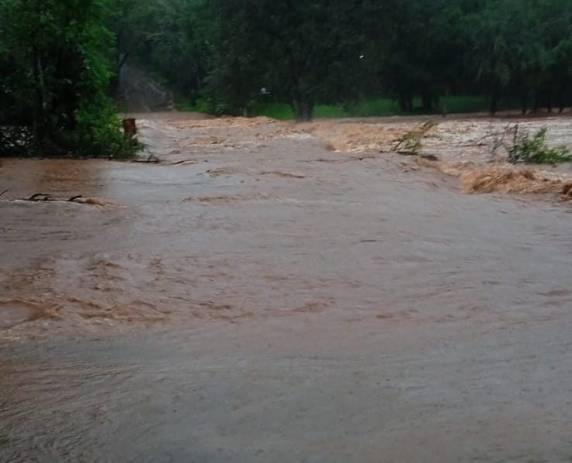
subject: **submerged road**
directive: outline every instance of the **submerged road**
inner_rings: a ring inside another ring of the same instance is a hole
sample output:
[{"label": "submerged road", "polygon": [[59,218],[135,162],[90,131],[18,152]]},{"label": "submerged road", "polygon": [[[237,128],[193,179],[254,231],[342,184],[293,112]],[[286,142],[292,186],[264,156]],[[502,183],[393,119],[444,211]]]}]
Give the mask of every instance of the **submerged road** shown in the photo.
[{"label": "submerged road", "polygon": [[[0,462],[150,462],[375,462],[571,462],[572,458],[572,208],[537,198],[463,195],[452,181],[434,172],[407,168],[393,155],[368,152],[353,154],[328,151],[318,139],[268,122],[225,122],[159,118],[142,123],[142,139],[161,161],[158,165],[101,161],[42,161],[4,160],[0,166],[0,190],[10,189],[0,202]],[[13,201],[42,192],[62,200],[78,194],[95,200],[86,203]]]}]

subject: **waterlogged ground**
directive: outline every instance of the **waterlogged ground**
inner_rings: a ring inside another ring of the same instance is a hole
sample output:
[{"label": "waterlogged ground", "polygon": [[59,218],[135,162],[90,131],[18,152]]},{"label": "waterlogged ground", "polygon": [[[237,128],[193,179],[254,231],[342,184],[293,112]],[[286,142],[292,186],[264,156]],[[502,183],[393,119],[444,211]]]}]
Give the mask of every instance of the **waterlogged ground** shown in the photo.
[{"label": "waterlogged ground", "polygon": [[[141,158],[152,162],[2,160],[0,169],[0,217],[0,462],[527,462],[563,462],[572,460],[572,204],[561,201],[557,188],[540,195],[464,194],[456,176],[446,175],[449,168],[489,168],[489,147],[482,137],[514,120],[467,119],[441,120],[424,144],[423,153],[439,159],[404,157],[388,152],[402,135],[425,121],[416,119],[323,122],[299,126],[262,119],[201,120],[179,115],[157,115],[138,122],[148,151]],[[572,141],[572,120],[564,117],[518,122],[533,128],[548,126],[554,145]],[[570,166],[541,169],[565,184]],[[20,201],[38,193],[50,194],[55,201]]]}]

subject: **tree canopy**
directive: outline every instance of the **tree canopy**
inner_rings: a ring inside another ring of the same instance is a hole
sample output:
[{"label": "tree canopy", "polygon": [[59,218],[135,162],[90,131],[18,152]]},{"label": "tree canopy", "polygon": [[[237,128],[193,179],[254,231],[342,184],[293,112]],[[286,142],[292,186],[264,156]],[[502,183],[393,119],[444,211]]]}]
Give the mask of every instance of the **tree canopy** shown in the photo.
[{"label": "tree canopy", "polygon": [[[523,110],[541,107],[564,107],[570,103],[572,20],[572,3],[567,0],[292,0],[280,2],[264,0],[144,0],[134,9],[145,9],[144,3],[163,10],[164,25],[144,29],[148,36],[164,38],[144,41],[149,47],[143,54],[152,68],[160,70],[166,80],[192,98],[204,97],[214,112],[241,114],[254,102],[266,99],[290,103],[299,119],[309,119],[316,102],[350,104],[358,99],[383,95],[395,98],[403,111],[413,111],[417,99],[425,112],[443,110],[439,99],[445,95],[459,93],[485,95],[490,98],[490,110],[494,113],[502,102],[520,105]],[[177,63],[165,66],[148,61],[159,50],[162,57],[169,57],[176,49]]]},{"label": "tree canopy", "polygon": [[55,154],[86,154],[113,155],[130,150],[121,136],[113,102],[117,77],[127,62],[145,71],[171,89],[177,97],[216,114],[246,114],[251,106],[263,101],[287,102],[301,121],[311,119],[315,104],[324,103],[349,106],[364,98],[394,97],[403,111],[446,111],[441,99],[446,95],[463,94],[487,96],[493,113],[504,105],[519,106],[524,112],[542,107],[562,109],[572,103],[572,3],[568,0],[111,0],[0,0],[0,150],[5,152],[34,151]]},{"label": "tree canopy", "polygon": [[52,155],[121,155],[127,150],[112,103],[107,94],[108,83],[111,76],[106,54],[107,47],[113,43],[113,37],[107,26],[107,16],[111,3],[106,0],[0,0],[0,68],[2,72],[0,91],[2,138],[1,150],[7,153],[25,151],[29,153],[48,153]]}]

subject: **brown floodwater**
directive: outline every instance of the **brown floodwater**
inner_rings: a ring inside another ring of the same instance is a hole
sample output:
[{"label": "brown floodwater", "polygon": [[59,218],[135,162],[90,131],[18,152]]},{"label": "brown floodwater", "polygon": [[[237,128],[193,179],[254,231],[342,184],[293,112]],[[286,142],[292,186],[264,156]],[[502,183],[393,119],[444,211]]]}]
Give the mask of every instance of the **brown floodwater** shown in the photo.
[{"label": "brown floodwater", "polygon": [[[257,120],[203,120],[161,115],[140,122],[142,140],[161,163],[51,160],[1,160],[0,170],[0,222],[0,462],[474,462],[560,462],[572,459],[572,286],[572,205],[537,196],[464,195],[455,180],[432,170],[419,169],[403,158],[368,147],[348,152],[335,150],[316,135],[320,128]],[[20,201],[38,193],[48,194],[57,201]],[[322,130],[337,133],[333,122]],[[81,202],[66,201],[81,194]]]}]

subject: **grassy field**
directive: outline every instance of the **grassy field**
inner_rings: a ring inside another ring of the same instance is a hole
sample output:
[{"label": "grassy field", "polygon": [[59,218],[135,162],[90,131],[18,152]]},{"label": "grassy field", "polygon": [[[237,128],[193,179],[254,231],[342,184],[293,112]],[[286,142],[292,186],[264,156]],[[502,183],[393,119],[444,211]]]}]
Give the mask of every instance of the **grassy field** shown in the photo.
[{"label": "grassy field", "polygon": [[[366,117],[377,117],[397,115],[403,114],[398,105],[394,100],[385,98],[365,100],[350,108],[344,108],[334,105],[317,105],[315,109],[315,118],[321,118]],[[442,98],[441,103],[444,112],[449,113],[466,113],[488,111],[488,103],[486,97],[470,96],[450,96],[452,97]],[[257,116],[266,116],[281,120],[286,120],[293,119],[294,115],[291,108],[288,104],[280,103],[257,104],[253,109],[252,115]],[[419,108],[418,113],[422,113],[420,101],[415,101],[415,106]]]},{"label": "grassy field", "polygon": [[[316,105],[314,117],[319,119],[330,118],[375,117],[389,116],[407,114],[400,111],[398,104],[394,100],[387,98],[365,100],[349,108],[345,108],[339,105]],[[461,113],[483,112],[488,110],[488,103],[486,97],[474,96],[450,96],[441,99],[442,112],[454,114]],[[285,103],[259,103],[252,106],[249,111],[249,116],[265,116],[280,120],[290,120],[295,118],[291,106]],[[180,101],[176,108],[182,111],[201,111],[201,108]],[[420,100],[415,100],[414,104],[417,109],[414,114],[423,114]]]}]

